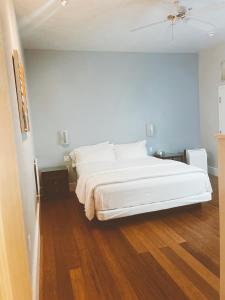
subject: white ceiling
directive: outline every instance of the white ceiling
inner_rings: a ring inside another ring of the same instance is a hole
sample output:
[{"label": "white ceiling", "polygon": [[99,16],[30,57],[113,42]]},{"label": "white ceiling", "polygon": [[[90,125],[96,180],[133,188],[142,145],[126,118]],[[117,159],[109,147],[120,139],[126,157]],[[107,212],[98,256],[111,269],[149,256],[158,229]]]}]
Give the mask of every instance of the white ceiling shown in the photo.
[{"label": "white ceiling", "polygon": [[132,32],[131,29],[154,22],[164,20],[169,13],[175,13],[175,7],[172,0],[69,0],[68,6],[64,7],[60,4],[60,0],[14,0],[21,35],[24,48],[31,49],[83,50],[104,51],[139,52],[196,52],[203,48],[209,47],[225,40],[225,0],[180,0],[181,4],[189,7],[193,7],[192,16],[211,23],[215,26],[216,36],[210,38],[208,34],[212,28],[202,23],[190,24],[179,23],[175,27],[175,37],[173,42],[171,38],[171,26],[166,23],[140,31]]}]

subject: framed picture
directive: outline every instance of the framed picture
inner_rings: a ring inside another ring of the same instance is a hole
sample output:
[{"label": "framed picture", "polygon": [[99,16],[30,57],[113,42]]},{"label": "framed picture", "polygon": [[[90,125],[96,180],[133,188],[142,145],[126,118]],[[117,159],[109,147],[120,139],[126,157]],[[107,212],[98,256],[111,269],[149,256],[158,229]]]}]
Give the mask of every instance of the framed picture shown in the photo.
[{"label": "framed picture", "polygon": [[14,49],[13,54],[13,61],[14,71],[16,90],[17,94],[18,108],[20,121],[21,131],[22,133],[30,131],[29,120],[28,109],[26,95],[25,74],[23,65],[20,61],[18,51]]}]

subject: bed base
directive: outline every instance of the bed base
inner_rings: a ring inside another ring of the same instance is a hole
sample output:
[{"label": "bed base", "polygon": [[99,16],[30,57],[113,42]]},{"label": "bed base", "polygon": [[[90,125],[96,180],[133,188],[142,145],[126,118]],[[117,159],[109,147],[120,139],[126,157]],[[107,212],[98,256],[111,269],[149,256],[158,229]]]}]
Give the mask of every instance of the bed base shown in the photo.
[{"label": "bed base", "polygon": [[205,193],[200,195],[178,199],[153,203],[130,207],[124,207],[124,208],[100,211],[96,211],[96,216],[99,221],[105,221],[135,215],[150,212],[158,211],[178,207],[190,205],[207,202],[211,200],[212,200],[212,194],[210,193]]}]

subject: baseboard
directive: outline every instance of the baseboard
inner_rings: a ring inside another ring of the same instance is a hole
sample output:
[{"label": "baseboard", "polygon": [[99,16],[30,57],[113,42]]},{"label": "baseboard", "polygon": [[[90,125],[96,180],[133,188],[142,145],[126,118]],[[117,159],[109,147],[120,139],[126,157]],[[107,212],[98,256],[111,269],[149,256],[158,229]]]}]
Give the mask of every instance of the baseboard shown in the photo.
[{"label": "baseboard", "polygon": [[40,202],[37,204],[36,215],[35,234],[34,241],[33,257],[32,272],[32,300],[39,300],[39,280],[40,260],[40,239],[39,220],[39,214],[40,206]]},{"label": "baseboard", "polygon": [[214,176],[218,176],[218,168],[212,167],[213,166],[208,166],[208,170],[209,174]]},{"label": "baseboard", "polygon": [[70,182],[69,185],[69,191],[71,192],[75,192],[76,187],[76,183],[74,182]]}]

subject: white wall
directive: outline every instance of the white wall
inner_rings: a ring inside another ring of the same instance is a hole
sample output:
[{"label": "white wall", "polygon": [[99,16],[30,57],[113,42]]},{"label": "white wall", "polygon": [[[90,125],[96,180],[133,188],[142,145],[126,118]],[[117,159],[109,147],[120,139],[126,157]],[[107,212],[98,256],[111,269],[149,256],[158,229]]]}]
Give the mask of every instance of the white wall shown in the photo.
[{"label": "white wall", "polygon": [[216,47],[204,50],[199,53],[199,82],[200,104],[200,125],[201,145],[207,149],[208,153],[208,158],[209,170],[212,174],[217,172],[217,146],[215,138],[215,134],[219,132],[219,124],[218,101],[218,88],[221,83],[221,61],[225,59],[225,43],[221,44]]},{"label": "white wall", "polygon": [[[167,151],[182,151],[187,148],[200,147],[199,128],[198,54],[154,54],[132,53],[89,52],[38,50],[25,50],[25,56],[27,67],[28,82],[31,99],[31,111],[33,122],[35,151],[42,167],[55,166],[63,164],[63,155],[77,146],[109,140],[115,143],[124,143],[146,138],[145,123],[152,122],[155,126],[155,137],[147,139],[154,151],[161,149]],[[66,128],[69,133],[70,145],[66,148],[61,146],[58,141],[58,130]]]},{"label": "white wall", "polygon": [[36,250],[34,245],[35,235],[36,215],[35,211],[36,201],[35,183],[33,167],[34,153],[33,146],[32,133],[30,132],[26,135],[21,134],[18,111],[17,100],[13,68],[12,59],[12,55],[13,49],[18,49],[23,60],[23,55],[17,30],[17,27],[14,9],[12,2],[7,0],[0,0],[0,18],[4,39],[4,44],[6,48],[6,58],[8,66],[8,70],[9,84],[11,96],[11,106],[13,117],[15,136],[15,138],[19,168],[20,183],[22,196],[24,217],[27,241],[27,245],[29,254],[30,272],[32,277],[32,267],[34,258],[34,254]]}]

